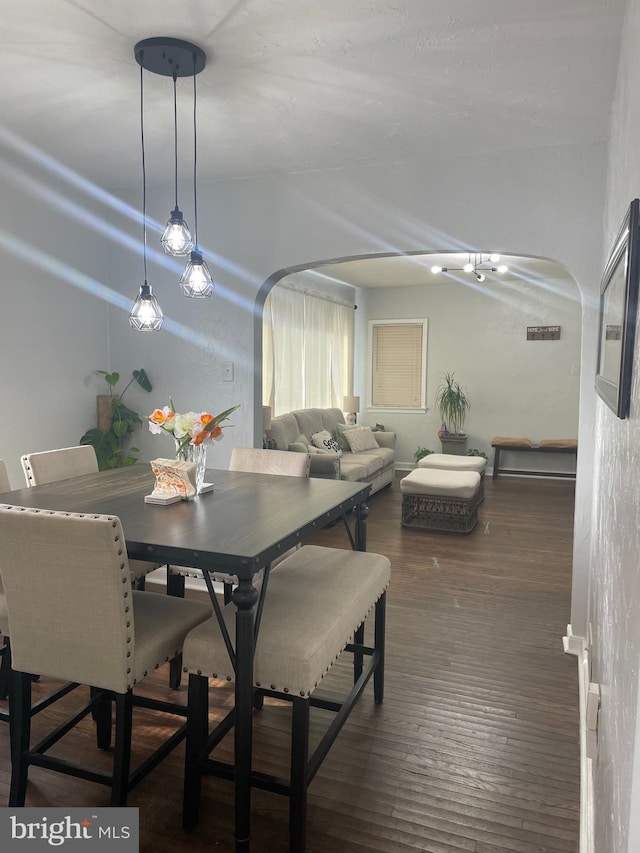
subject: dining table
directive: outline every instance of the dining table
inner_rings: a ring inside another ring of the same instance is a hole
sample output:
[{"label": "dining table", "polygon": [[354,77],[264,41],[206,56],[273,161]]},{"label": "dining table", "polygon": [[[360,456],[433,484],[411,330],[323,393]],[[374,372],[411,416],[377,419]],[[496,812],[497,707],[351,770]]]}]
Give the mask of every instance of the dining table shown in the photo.
[{"label": "dining table", "polygon": [[169,505],[146,504],[144,498],[153,491],[154,476],[148,465],[137,464],[0,494],[0,504],[73,512],[117,516],[122,523],[129,558],[198,568],[209,576],[207,584],[212,600],[216,593],[210,579],[214,573],[228,573],[236,578],[231,600],[235,608],[235,699],[234,752],[235,852],[250,852],[251,802],[252,724],[254,702],[253,661],[259,613],[256,576],[271,565],[273,561],[327,525],[343,520],[349,545],[356,550],[366,550],[366,521],[371,484],[330,479],[303,478],[208,469],[205,480],[213,484],[213,491]]}]

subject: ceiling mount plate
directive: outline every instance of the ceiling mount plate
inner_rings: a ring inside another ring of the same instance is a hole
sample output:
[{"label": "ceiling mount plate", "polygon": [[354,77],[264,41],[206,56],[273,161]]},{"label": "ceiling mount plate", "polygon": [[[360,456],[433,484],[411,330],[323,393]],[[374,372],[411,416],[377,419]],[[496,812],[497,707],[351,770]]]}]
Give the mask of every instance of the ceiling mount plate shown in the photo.
[{"label": "ceiling mount plate", "polygon": [[200,73],[206,66],[206,55],[204,51],[193,43],[170,37],[153,37],[138,42],[134,48],[135,59],[142,68],[156,74],[171,77],[187,77]]}]

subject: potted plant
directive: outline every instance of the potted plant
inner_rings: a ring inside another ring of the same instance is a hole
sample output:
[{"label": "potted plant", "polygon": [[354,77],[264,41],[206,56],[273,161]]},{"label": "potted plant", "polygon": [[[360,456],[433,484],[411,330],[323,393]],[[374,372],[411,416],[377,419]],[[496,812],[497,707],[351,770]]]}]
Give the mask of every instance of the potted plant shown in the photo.
[{"label": "potted plant", "polygon": [[435,452],[425,447],[418,447],[414,454],[414,459],[416,463],[421,459]]},{"label": "potted plant", "polygon": [[438,390],[435,402],[443,422],[443,426],[439,434],[441,440],[443,453],[462,455],[465,453],[467,436],[462,430],[467,413],[470,408],[470,401],[464,390],[455,378],[455,373],[446,373],[443,378]]},{"label": "potted plant", "polygon": [[122,398],[130,386],[135,382],[148,393],[153,389],[151,383],[144,369],[132,371],[132,378],[120,394],[115,394],[114,389],[120,379],[120,373],[101,370],[95,372],[104,377],[110,392],[105,395],[98,395],[97,401],[98,411],[98,426],[87,431],[80,439],[80,445],[90,445],[94,447],[100,471],[125,465],[134,464],[138,459],[130,454],[140,449],[131,446],[129,454],[125,455],[123,446],[125,437],[143,422],[140,415],[123,403]]}]

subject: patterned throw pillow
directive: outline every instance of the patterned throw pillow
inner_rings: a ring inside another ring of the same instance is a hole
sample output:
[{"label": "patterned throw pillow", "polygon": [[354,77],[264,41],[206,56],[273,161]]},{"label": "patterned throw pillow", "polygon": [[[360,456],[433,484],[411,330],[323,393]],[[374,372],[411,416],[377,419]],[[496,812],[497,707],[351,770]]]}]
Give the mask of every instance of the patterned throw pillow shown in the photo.
[{"label": "patterned throw pillow", "polygon": [[324,450],[335,453],[338,457],[342,455],[342,450],[337,442],[328,430],[323,430],[317,433],[316,433],[311,436],[311,441],[313,445],[321,450]]},{"label": "patterned throw pillow", "polygon": [[356,453],[379,448],[375,436],[369,427],[358,427],[355,429],[344,432],[344,436],[348,442],[352,452]]}]

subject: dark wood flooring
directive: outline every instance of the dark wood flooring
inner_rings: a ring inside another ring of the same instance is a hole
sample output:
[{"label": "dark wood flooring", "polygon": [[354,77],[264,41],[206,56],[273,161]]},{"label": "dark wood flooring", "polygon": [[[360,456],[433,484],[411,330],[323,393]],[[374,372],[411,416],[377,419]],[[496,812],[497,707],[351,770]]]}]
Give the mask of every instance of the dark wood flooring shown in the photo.
[{"label": "dark wood flooring", "polygon": [[[371,498],[367,549],[389,555],[393,569],[387,612],[386,696],[382,706],[375,707],[369,685],[309,790],[308,853],[401,853],[418,850],[436,853],[572,853],[578,849],[579,780],[577,678],[575,659],[564,655],[561,640],[570,617],[573,482],[511,477],[487,482],[478,528],[470,535],[431,533],[400,528],[399,476],[392,487]],[[133,791],[129,804],[140,808],[141,852],[233,851],[232,792],[228,782],[205,779],[201,821],[196,831],[187,835],[181,829],[181,785],[183,750],[182,745]],[[107,789],[32,767],[27,806],[108,806]],[[256,716],[256,763],[261,768],[287,767],[289,711],[287,704],[269,703]],[[253,798],[253,853],[284,853],[287,849],[287,810],[284,798],[257,791]],[[136,756],[167,733],[174,722],[141,710],[136,712]],[[88,721],[56,747],[59,755],[93,755],[98,765],[108,759],[95,750],[93,729]],[[0,801],[7,802],[9,772],[8,726],[0,723]],[[165,667],[146,683],[149,694],[172,697]],[[326,682],[333,691],[347,686],[351,672],[346,663],[337,663]],[[316,536],[315,543],[347,547],[343,529],[339,525]],[[230,689],[212,690],[212,714],[232,701]],[[35,718],[35,732],[64,716],[56,707]],[[313,715],[312,734],[317,738],[330,714],[318,711]],[[48,685],[42,678],[35,692],[44,692]],[[225,742],[221,748],[228,758],[231,746]]]}]

